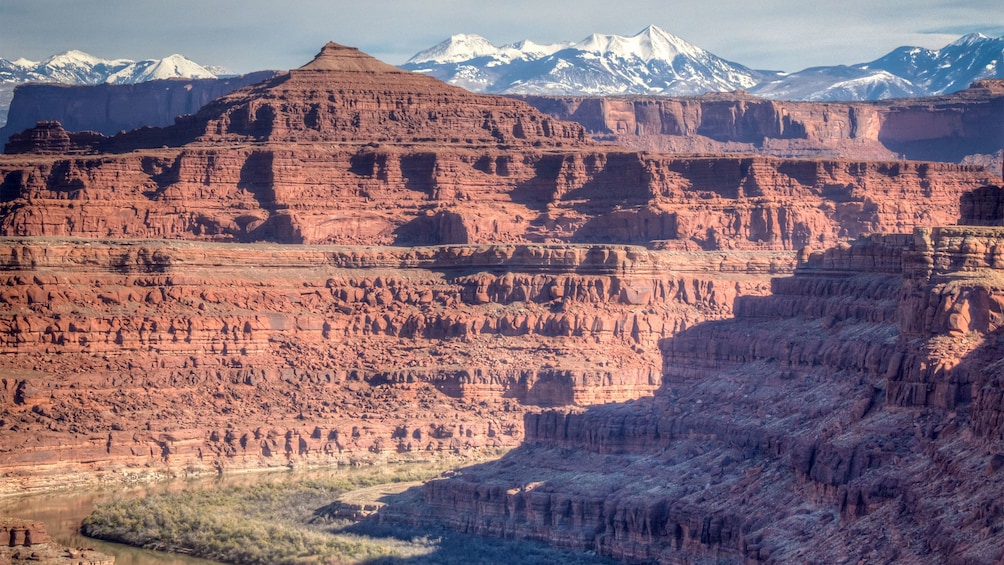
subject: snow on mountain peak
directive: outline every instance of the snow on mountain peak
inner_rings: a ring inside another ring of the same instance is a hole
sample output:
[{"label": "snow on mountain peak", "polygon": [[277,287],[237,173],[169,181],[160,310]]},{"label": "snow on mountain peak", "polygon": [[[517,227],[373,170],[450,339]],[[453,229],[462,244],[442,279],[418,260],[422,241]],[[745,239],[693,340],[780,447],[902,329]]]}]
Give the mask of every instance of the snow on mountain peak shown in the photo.
[{"label": "snow on mountain peak", "polygon": [[991,38],[981,33],[977,32],[964,35],[955,41],[949,44],[948,46],[967,46]]},{"label": "snow on mountain peak", "polygon": [[111,74],[104,82],[112,84],[133,83],[172,78],[187,78],[191,79],[206,78],[214,78],[215,74],[180,54],[174,54],[159,60],[154,59],[141,61],[129,65],[118,71]]},{"label": "snow on mountain peak", "polygon": [[25,69],[30,69],[35,67],[39,65],[39,61],[32,61],[23,57],[22,57],[10,62],[16,66]]},{"label": "snow on mountain peak", "polygon": [[486,56],[493,56],[499,54],[499,48],[483,37],[473,34],[456,34],[429,49],[420,52],[407,61],[407,65],[427,62],[444,63],[456,63]]},{"label": "snow on mountain peak", "polygon": [[39,63],[21,57],[10,64],[17,71],[13,83],[26,82],[43,82],[67,84],[133,83],[165,78],[212,78],[216,75],[204,67],[179,54],[175,54],[163,59],[152,59],[137,62],[129,59],[103,59],[79,50],[69,50],[49,57]]},{"label": "snow on mountain peak", "polygon": [[701,58],[708,55],[705,51],[651,24],[635,35],[630,37],[615,35],[592,34],[581,42],[574,45],[575,48],[603,56],[612,56],[627,60],[634,58],[647,62],[654,60],[671,61],[678,55],[683,55],[693,58]]}]

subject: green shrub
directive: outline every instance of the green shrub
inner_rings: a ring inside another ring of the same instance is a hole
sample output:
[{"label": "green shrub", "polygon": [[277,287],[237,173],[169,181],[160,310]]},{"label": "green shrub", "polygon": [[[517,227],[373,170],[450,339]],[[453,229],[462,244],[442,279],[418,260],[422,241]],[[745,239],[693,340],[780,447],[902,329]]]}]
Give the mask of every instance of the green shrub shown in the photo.
[{"label": "green shrub", "polygon": [[118,500],[98,506],[84,521],[82,530],[85,535],[146,548],[186,553],[228,563],[255,565],[259,564],[300,565],[327,563],[392,563],[405,561],[410,564],[515,562],[522,563],[598,563],[599,559],[584,554],[563,552],[538,544],[468,536],[454,532],[438,532],[433,537],[422,531],[391,527],[367,534],[349,533],[330,521],[315,520],[314,511],[348,491],[382,484],[430,480],[450,467],[442,462],[379,467],[301,478],[291,475],[273,477],[251,486],[234,486],[215,489],[195,489],[131,500]]}]

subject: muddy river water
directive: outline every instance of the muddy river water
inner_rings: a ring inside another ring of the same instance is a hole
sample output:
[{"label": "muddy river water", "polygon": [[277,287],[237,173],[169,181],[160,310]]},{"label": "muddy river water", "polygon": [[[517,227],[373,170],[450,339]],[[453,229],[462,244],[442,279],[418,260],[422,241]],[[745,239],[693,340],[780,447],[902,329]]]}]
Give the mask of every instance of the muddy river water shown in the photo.
[{"label": "muddy river water", "polygon": [[72,548],[92,548],[115,557],[115,565],[213,565],[218,562],[175,554],[142,549],[120,544],[105,542],[80,535],[80,526],[83,519],[91,513],[95,506],[105,501],[123,498],[140,498],[145,496],[186,489],[214,488],[268,481],[272,482],[302,478],[302,474],[285,471],[250,473],[190,480],[173,480],[136,487],[84,487],[77,489],[47,493],[0,498],[0,515],[43,521],[51,537],[57,543]]}]

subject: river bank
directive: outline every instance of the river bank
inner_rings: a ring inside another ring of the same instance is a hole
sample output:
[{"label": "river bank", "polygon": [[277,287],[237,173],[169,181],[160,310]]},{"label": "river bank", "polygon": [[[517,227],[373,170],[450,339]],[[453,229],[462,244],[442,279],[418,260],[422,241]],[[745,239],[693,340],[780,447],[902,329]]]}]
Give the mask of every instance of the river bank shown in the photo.
[{"label": "river bank", "polygon": [[[67,489],[0,499],[0,514],[8,513],[47,522],[54,540],[69,547],[91,547],[115,557],[117,565],[214,565],[220,563],[383,563],[387,564],[492,563],[503,561],[526,563],[611,563],[588,554],[561,551],[539,543],[478,537],[443,529],[416,529],[372,520],[372,512],[362,512],[352,518],[331,509],[339,506],[379,507],[386,492],[417,492],[423,482],[446,472],[454,472],[475,462],[489,460],[487,456],[474,460],[467,458],[443,459],[358,467],[323,467],[159,481],[141,485]],[[81,523],[87,521],[90,533],[131,545],[89,538],[80,533]],[[220,561],[195,556],[210,556]]]}]

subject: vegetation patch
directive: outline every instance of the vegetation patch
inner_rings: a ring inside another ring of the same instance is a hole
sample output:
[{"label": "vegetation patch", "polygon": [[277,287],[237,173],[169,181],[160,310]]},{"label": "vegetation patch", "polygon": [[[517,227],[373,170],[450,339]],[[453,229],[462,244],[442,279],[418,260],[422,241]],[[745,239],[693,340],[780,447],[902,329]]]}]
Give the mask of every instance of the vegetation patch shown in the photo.
[{"label": "vegetation patch", "polygon": [[83,523],[82,532],[88,536],[150,549],[177,552],[234,564],[306,564],[323,563],[368,564],[499,563],[604,563],[608,561],[588,554],[561,551],[538,543],[478,537],[445,530],[435,532],[395,526],[362,527],[356,520],[319,519],[319,511],[337,499],[352,498],[354,491],[373,491],[375,486],[402,483],[418,484],[439,475],[450,467],[446,461],[345,470],[305,477],[292,473],[265,479],[254,485],[194,489],[134,499],[123,499],[100,505]]}]

